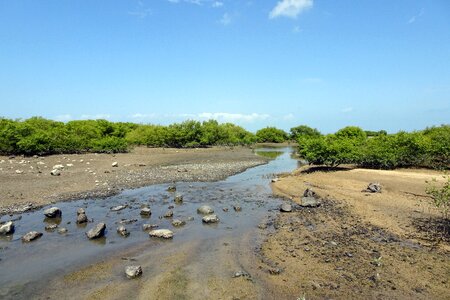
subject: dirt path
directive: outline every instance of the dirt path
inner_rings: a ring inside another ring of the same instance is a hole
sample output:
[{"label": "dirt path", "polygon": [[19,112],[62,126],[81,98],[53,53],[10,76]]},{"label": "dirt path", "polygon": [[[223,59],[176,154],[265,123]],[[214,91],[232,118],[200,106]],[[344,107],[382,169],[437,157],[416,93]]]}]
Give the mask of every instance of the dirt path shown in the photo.
[{"label": "dirt path", "polygon": [[[312,188],[324,199],[321,208],[299,209],[292,213],[281,214],[275,221],[276,232],[269,237],[262,247],[261,254],[264,259],[283,270],[280,275],[268,279],[267,284],[271,290],[285,291],[285,297],[305,295],[307,299],[321,299],[325,298],[342,299],[356,298],[373,299],[449,299],[450,281],[450,243],[448,234],[439,240],[435,235],[443,231],[434,226],[440,219],[437,211],[430,206],[430,200],[424,192],[426,180],[439,176],[439,173],[427,170],[412,170],[386,171],[355,169],[347,169],[331,172],[318,171],[307,167],[273,184],[273,191],[300,204],[300,196],[306,188]],[[379,182],[383,187],[382,193],[372,194],[362,192],[369,182]]]},{"label": "dirt path", "polygon": [[[169,149],[137,147],[129,153],[121,154],[90,154],[56,155],[41,157],[0,157],[0,213],[9,213],[43,205],[56,201],[90,197],[99,197],[114,194],[122,189],[139,187],[152,184],[176,181],[213,181],[222,179],[256,165],[265,163],[266,160],[254,154],[251,149],[238,147],[220,147],[201,149]],[[55,165],[64,165],[60,176],[52,176],[50,173]],[[112,162],[117,162],[119,167],[112,167]]]}]

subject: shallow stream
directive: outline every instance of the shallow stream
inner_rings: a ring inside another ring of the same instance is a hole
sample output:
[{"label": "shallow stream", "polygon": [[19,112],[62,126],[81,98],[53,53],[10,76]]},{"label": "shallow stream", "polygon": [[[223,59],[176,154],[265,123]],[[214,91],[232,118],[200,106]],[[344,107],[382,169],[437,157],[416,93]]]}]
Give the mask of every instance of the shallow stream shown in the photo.
[{"label": "shallow stream", "polygon": [[[280,200],[273,197],[269,183],[274,174],[293,171],[298,163],[292,156],[292,147],[284,148],[259,148],[254,151],[273,158],[268,164],[252,168],[219,182],[175,182],[176,192],[168,192],[168,187],[174,184],[161,184],[125,191],[120,194],[104,199],[91,199],[57,203],[32,212],[25,213],[19,216],[2,216],[1,221],[18,218],[14,223],[16,228],[14,235],[9,237],[0,237],[0,298],[25,298],[45,295],[43,283],[73,272],[84,266],[92,264],[116,253],[125,252],[133,248],[147,249],[157,255],[164,255],[169,248],[172,254],[177,249],[188,249],[192,242],[204,241],[192,247],[190,256],[194,262],[196,256],[204,265],[214,261],[220,266],[220,262],[224,258],[216,257],[209,247],[215,247],[224,241],[236,241],[235,251],[239,251],[239,239],[258,231],[257,225],[279,209]],[[167,242],[148,237],[148,232],[142,230],[142,224],[156,224],[160,228],[166,228],[174,231],[174,239]],[[201,222],[202,216],[197,214],[197,208],[202,205],[210,205],[221,220],[218,224],[205,225]],[[106,236],[98,240],[87,240],[85,232],[99,222],[105,222],[107,227]],[[58,206],[62,211],[62,218],[56,221],[44,218],[43,210],[52,206]],[[83,225],[76,225],[76,210],[81,207],[85,208],[87,216],[94,221]],[[23,243],[20,238],[26,233],[33,230],[44,233],[41,239],[28,243]],[[124,225],[131,234],[127,238],[117,234],[116,229],[122,219],[137,221]],[[61,234],[57,230],[47,231],[43,228],[51,222],[57,222],[59,227],[67,228],[67,233]],[[148,205],[152,212],[150,217],[140,216],[141,205]],[[186,220],[186,225],[182,227],[174,227],[171,223],[173,219]],[[229,276],[233,269],[232,265],[222,267],[223,276]],[[164,218],[163,215],[169,210],[169,206],[173,206],[174,218]],[[128,205],[125,209],[114,213],[110,208],[119,205]],[[182,204],[175,204],[174,199],[176,194],[184,195]],[[182,268],[190,268],[191,275],[200,272],[185,262]],[[233,205],[242,207],[241,211],[234,211]],[[123,271],[114,278],[123,279]],[[145,254],[153,258],[154,264],[158,260],[149,253]],[[151,270],[159,272],[155,265]],[[148,273],[144,268],[144,276]],[[53,294],[49,288],[48,293]]]}]

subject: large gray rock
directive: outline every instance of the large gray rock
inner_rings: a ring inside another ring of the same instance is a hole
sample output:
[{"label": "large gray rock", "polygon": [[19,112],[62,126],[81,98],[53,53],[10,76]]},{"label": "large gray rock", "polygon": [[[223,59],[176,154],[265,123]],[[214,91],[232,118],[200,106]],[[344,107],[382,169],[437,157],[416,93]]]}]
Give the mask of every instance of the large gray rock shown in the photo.
[{"label": "large gray rock", "polygon": [[302,200],[300,206],[305,207],[311,207],[309,208],[319,207],[321,204],[320,200],[313,197],[302,197]]},{"label": "large gray rock", "polygon": [[211,207],[207,205],[204,205],[200,207],[197,210],[197,212],[201,214],[205,214],[205,215],[214,213],[214,211]]},{"label": "large gray rock", "polygon": [[142,275],[142,270],[141,266],[137,265],[138,266],[127,266],[125,269],[125,273],[127,277],[128,278],[132,279],[138,277]]},{"label": "large gray rock", "polygon": [[77,215],[84,214],[86,214],[86,212],[84,208],[78,208],[77,211]]},{"label": "large gray rock", "polygon": [[150,216],[152,213],[150,208],[148,207],[143,207],[142,209],[141,207],[140,215],[146,216]]},{"label": "large gray rock", "polygon": [[172,225],[175,227],[180,227],[185,225],[187,223],[183,220],[175,219],[172,221]]},{"label": "large gray rock", "polygon": [[219,222],[219,218],[214,214],[209,214],[211,215],[207,215],[202,218],[202,222],[205,223],[209,224],[210,223],[217,223]]},{"label": "large gray rock", "polygon": [[29,232],[22,237],[22,241],[25,242],[30,242],[39,238],[44,234],[39,232],[34,231],[30,231],[32,232]]},{"label": "large gray rock", "polygon": [[90,239],[94,239],[98,238],[103,237],[106,229],[106,224],[104,223],[99,223],[93,228],[86,232],[86,236]]},{"label": "large gray rock", "polygon": [[283,212],[291,212],[292,210],[292,205],[288,203],[283,203],[280,207],[280,211]]},{"label": "large gray rock", "polygon": [[173,238],[173,234],[174,235],[172,231],[167,229],[157,229],[149,232],[149,236],[151,237],[155,237],[169,239]]},{"label": "large gray rock", "polygon": [[304,197],[312,197],[317,198],[317,196],[316,192],[311,189],[308,188],[304,191],[303,196]]},{"label": "large gray rock", "polygon": [[11,221],[9,221],[0,226],[0,235],[9,235],[14,233],[15,227],[13,222]]},{"label": "large gray rock", "polygon": [[45,210],[44,211],[44,215],[49,218],[57,218],[61,217],[62,213],[61,210],[57,207],[52,207]]}]

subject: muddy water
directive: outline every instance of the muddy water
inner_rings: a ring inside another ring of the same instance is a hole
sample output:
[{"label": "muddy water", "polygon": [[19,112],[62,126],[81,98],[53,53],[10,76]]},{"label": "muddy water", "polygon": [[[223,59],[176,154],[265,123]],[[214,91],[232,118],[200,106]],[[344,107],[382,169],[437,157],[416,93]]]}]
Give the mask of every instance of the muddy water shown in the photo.
[{"label": "muddy water", "polygon": [[[148,298],[148,294],[141,294],[150,288],[158,293],[158,298],[198,298],[231,294],[253,296],[262,295],[264,288],[258,284],[257,278],[242,282],[232,278],[232,273],[245,269],[252,269],[251,262],[252,249],[258,232],[257,225],[271,214],[276,213],[280,200],[272,197],[269,182],[273,174],[291,171],[297,167],[297,161],[291,158],[292,148],[275,149],[280,153],[274,155],[274,149],[260,148],[256,152],[269,152],[274,159],[267,164],[253,168],[222,181],[210,183],[176,183],[177,193],[167,192],[168,184],[155,185],[127,191],[106,199],[90,199],[54,204],[62,210],[64,216],[56,223],[69,231],[64,234],[44,230],[45,225],[56,221],[44,219],[43,210],[23,214],[20,220],[15,221],[16,231],[12,237],[0,237],[0,298],[62,298],[72,289],[77,291],[71,298],[83,298],[95,295],[108,298],[119,298],[128,296]],[[144,222],[173,230],[175,234],[173,240],[165,241],[151,238],[141,229]],[[204,225],[196,211],[199,205],[211,205],[220,219],[220,224]],[[106,238],[89,242],[84,233],[98,222],[105,222],[107,226]],[[123,267],[128,264],[141,264],[145,272],[141,279],[130,281],[124,278]],[[75,224],[76,210],[80,207],[85,208],[88,218],[94,221],[83,226]],[[126,238],[117,235],[116,229],[120,220],[136,219],[133,223],[124,225],[132,233]],[[43,232],[42,238],[30,243],[22,243],[21,236],[32,230]],[[142,205],[149,205],[152,211],[151,217],[141,217],[139,212]],[[170,224],[174,218],[186,220],[187,225],[176,229]],[[173,202],[175,194],[183,194],[184,202],[178,205]],[[128,205],[126,209],[114,213],[109,209],[117,205]],[[174,215],[171,219],[162,216],[173,206]],[[234,204],[240,206],[243,210],[238,212],[233,209]],[[136,262],[124,261],[124,256],[133,258]],[[0,221],[6,221],[11,217],[3,217]],[[145,288],[138,285],[145,282]],[[110,287],[113,282],[116,289]]]}]

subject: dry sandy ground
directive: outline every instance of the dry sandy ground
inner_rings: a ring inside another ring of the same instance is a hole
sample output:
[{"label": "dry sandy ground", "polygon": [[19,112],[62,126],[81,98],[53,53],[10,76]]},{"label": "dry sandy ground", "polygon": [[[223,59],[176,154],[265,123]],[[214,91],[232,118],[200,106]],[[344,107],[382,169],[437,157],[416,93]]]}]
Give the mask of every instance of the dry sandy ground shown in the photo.
[{"label": "dry sandy ground", "polygon": [[[300,203],[300,197],[306,188],[311,188],[323,198],[322,206],[318,208],[299,208],[291,213],[283,213],[275,220],[274,225],[277,230],[263,243],[260,252],[262,259],[266,265],[279,268],[283,271],[278,275],[267,278],[266,283],[268,290],[279,291],[278,296],[285,297],[306,295],[306,299],[450,299],[450,240],[448,232],[450,226],[430,204],[431,199],[425,193],[425,180],[440,177],[440,173],[428,170],[406,170],[388,171],[357,169],[344,169],[336,171],[327,171],[305,167],[273,184],[274,193]],[[373,194],[362,192],[370,182],[380,182],[383,188],[381,193]],[[447,234],[443,234],[443,226],[447,226]]]},{"label": "dry sandy ground", "polygon": [[[129,153],[121,154],[89,154],[55,155],[43,157],[10,157],[0,156],[0,214],[18,212],[61,200],[69,200],[79,198],[107,196],[117,192],[121,189],[139,187],[152,184],[176,181],[210,181],[219,180],[253,166],[265,163],[265,159],[255,155],[250,148],[236,147],[218,147],[202,149],[170,149],[137,147]],[[54,166],[59,164],[65,165],[60,176],[54,176],[50,174]],[[112,167],[112,162],[118,162],[118,167]]]}]

